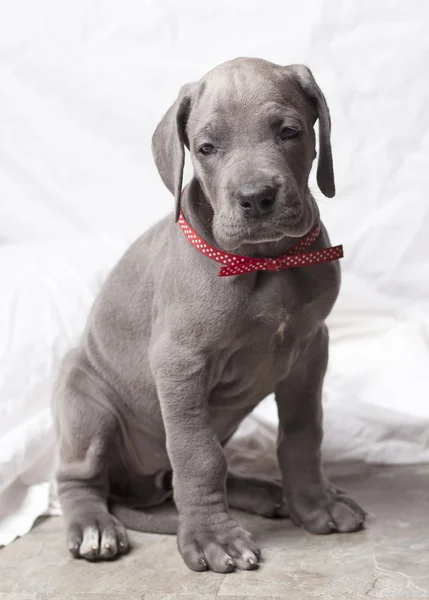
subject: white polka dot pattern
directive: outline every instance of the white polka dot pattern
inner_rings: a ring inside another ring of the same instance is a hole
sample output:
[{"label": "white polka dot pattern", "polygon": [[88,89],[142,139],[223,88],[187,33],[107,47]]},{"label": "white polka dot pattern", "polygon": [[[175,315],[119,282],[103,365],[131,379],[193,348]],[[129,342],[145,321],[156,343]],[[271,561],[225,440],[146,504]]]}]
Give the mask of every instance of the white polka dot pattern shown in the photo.
[{"label": "white polka dot pattern", "polygon": [[256,258],[237,255],[224,252],[207,244],[191,227],[185,219],[183,213],[180,213],[179,222],[181,228],[187,238],[195,248],[213,260],[223,265],[218,274],[220,276],[231,276],[264,270],[277,271],[283,269],[313,265],[337,260],[343,257],[343,245],[307,252],[302,252],[307,248],[317,239],[320,234],[321,228],[320,223],[306,236],[284,254],[276,258]]}]

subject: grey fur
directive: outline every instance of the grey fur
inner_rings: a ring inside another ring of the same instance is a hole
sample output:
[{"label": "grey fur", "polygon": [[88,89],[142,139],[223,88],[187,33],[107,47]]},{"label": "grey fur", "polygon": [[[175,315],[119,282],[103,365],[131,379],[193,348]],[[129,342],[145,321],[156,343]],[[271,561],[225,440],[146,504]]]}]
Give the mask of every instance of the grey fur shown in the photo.
[{"label": "grey fur", "polygon": [[[348,497],[328,483],[323,475],[320,457],[322,433],[321,389],[328,359],[328,333],[324,323],[339,292],[340,274],[338,262],[274,272],[261,272],[226,278],[216,277],[220,266],[194,249],[170,216],[162,220],[135,242],[110,274],[92,309],[81,344],[65,357],[56,386],[54,403],[61,461],[58,473],[59,493],[67,524],[70,552],[91,560],[113,558],[129,549],[125,526],[150,531],[177,533],[180,552],[190,569],[224,571],[255,568],[261,553],[249,533],[237,525],[228,511],[231,506],[269,517],[289,514],[296,523],[317,534],[360,529],[365,513]],[[154,158],[164,183],[176,198],[176,220],[181,202],[186,219],[209,244],[238,253],[264,257],[280,255],[320,219],[316,203],[308,188],[308,179],[315,153],[314,122],[320,118],[318,184],[327,197],[335,193],[330,142],[330,122],[327,104],[310,71],[304,66],[283,67],[257,59],[238,59],[217,67],[198,82],[185,87],[157,128],[153,138]],[[283,484],[228,473],[223,448],[241,422],[263,398],[275,391],[279,414],[278,456]],[[250,217],[236,200],[241,190],[263,185],[277,191],[273,211],[260,218]],[[190,149],[195,175],[181,197],[184,145]],[[319,249],[330,244],[325,228],[313,247]],[[211,143],[216,151],[204,157],[198,148]]]}]

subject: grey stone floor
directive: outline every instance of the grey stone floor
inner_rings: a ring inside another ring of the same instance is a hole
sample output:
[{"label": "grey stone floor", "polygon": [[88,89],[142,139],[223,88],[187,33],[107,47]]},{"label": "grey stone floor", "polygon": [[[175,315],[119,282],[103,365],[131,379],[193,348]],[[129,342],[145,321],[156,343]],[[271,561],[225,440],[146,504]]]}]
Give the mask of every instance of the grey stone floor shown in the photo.
[{"label": "grey stone floor", "polygon": [[383,468],[343,465],[332,480],[347,490],[370,512],[366,530],[355,534],[316,537],[294,527],[290,521],[270,521],[237,513],[240,519],[258,538],[263,548],[265,561],[257,571],[221,575],[212,573],[194,573],[186,569],[178,554],[174,537],[131,533],[133,552],[116,562],[93,564],[72,559],[65,548],[63,522],[58,516],[40,522],[29,535],[0,551],[0,600],[147,600],[241,600],[272,599],[305,600],[315,598],[390,598],[429,598],[429,466],[417,467]]}]

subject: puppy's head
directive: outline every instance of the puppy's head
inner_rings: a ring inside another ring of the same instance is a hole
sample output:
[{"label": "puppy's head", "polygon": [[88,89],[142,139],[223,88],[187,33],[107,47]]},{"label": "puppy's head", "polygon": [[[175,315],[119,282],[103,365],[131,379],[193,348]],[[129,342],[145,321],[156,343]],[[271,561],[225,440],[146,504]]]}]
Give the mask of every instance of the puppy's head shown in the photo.
[{"label": "puppy's head", "polygon": [[328,197],[334,196],[335,190],[330,139],[330,118],[326,100],[308,68],[302,65],[280,66],[258,59],[243,59],[226,62],[211,71],[197,83],[185,85],[181,90],[178,98],[159,124],[154,134],[152,147],[156,164],[164,183],[176,198],[175,218],[179,216],[185,145],[190,152],[196,177],[213,211],[213,230],[216,240],[227,250],[233,250],[244,243],[258,243],[278,240],[285,236],[298,237],[305,234],[314,223],[314,204],[308,189],[308,180],[313,160],[316,156],[314,125],[319,118],[319,154],[317,176],[319,188]]}]

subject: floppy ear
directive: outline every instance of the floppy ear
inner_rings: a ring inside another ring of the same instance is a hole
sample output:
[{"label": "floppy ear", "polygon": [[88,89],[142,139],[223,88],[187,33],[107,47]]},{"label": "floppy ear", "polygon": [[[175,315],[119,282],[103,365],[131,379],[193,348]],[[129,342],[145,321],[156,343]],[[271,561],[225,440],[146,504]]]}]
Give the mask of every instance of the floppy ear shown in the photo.
[{"label": "floppy ear", "polygon": [[316,82],[309,68],[304,65],[292,65],[287,68],[293,72],[309,100],[314,106],[316,110],[319,123],[319,151],[317,173],[317,179],[318,185],[323,194],[330,198],[335,196],[335,187],[333,165],[330,136],[331,138],[331,121],[328,106],[325,97]]},{"label": "floppy ear", "polygon": [[184,145],[188,145],[185,130],[186,124],[190,109],[193,93],[194,84],[187,84],[181,88],[179,95],[175,103],[171,106],[158,125],[152,137],[152,150],[156,166],[161,177],[164,183],[169,190],[175,197],[175,207],[174,216],[176,222],[178,220],[180,212],[180,204],[185,156]]}]

